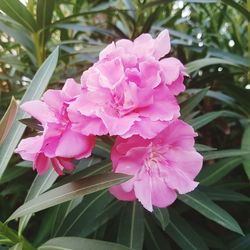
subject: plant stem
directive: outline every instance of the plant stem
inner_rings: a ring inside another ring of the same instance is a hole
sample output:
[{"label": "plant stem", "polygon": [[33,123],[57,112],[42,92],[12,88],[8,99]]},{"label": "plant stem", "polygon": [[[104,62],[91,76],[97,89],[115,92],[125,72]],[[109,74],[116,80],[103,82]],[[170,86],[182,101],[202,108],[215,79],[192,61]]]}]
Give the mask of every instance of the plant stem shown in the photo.
[{"label": "plant stem", "polygon": [[40,47],[39,34],[36,32],[32,34],[33,40],[35,46],[35,50],[37,61],[38,67],[42,65],[41,64],[43,63],[43,54],[41,48],[40,49],[41,45]]}]

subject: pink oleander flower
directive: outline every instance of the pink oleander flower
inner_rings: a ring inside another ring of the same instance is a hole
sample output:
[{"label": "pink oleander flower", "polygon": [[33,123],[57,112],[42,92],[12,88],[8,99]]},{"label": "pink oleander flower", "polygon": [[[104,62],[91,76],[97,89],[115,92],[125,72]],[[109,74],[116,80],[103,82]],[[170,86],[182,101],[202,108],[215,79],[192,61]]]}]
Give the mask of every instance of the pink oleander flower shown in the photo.
[{"label": "pink oleander flower", "polygon": [[169,122],[179,117],[179,106],[175,96],[185,89],[183,82],[184,76],[184,67],[181,62],[173,57],[160,59],[170,52],[170,38],[167,30],[163,30],[154,40],[149,34],[143,34],[133,41],[123,39],[109,45],[100,53],[99,61],[82,74],[81,80],[82,92],[78,98],[70,104],[68,110],[70,118],[73,124],[71,128],[85,135],[93,134],[98,135],[103,135],[109,133],[111,136],[118,135],[124,138],[128,138],[134,135],[139,135],[144,138],[153,138],[170,123]]},{"label": "pink oleander flower", "polygon": [[80,84],[75,83],[73,79],[68,79],[65,84],[62,90],[49,90],[45,92],[41,101],[32,101],[24,103],[21,107],[24,111],[28,113],[38,120],[42,125],[44,129],[41,135],[24,139],[20,143],[15,152],[20,154],[24,160],[33,161],[33,169],[37,170],[38,174],[42,174],[49,169],[51,164],[59,175],[63,175],[62,169],[64,168],[70,171],[74,169],[72,162],[73,159],[79,159],[89,157],[95,144],[95,139],[94,135],[86,136],[72,130],[72,125],[68,117],[67,108],[72,101],[80,94]]},{"label": "pink oleander flower", "polygon": [[201,155],[197,153],[194,147],[194,137],[196,134],[192,127],[180,120],[177,120],[173,122],[153,139],[143,139],[142,137],[136,136],[126,139],[118,137],[112,149],[111,156],[113,164],[113,172],[118,173],[123,173],[134,176],[130,180],[122,184],[111,187],[110,191],[114,196],[120,200],[130,201],[138,199],[147,210],[152,211],[154,206],[159,207],[166,207],[173,203],[177,197],[177,193],[182,194],[192,191],[197,187],[198,182],[193,181],[201,169],[203,160]]}]

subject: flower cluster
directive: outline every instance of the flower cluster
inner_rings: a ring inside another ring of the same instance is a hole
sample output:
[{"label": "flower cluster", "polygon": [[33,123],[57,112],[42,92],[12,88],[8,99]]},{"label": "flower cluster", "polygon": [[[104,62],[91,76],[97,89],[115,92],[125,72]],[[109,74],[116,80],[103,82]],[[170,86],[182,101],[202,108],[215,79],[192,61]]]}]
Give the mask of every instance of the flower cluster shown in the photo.
[{"label": "flower cluster", "polygon": [[52,165],[59,174],[63,174],[62,169],[73,170],[72,160],[89,157],[95,143],[95,136],[108,135],[117,137],[111,152],[111,157],[113,164],[113,172],[129,174],[134,177],[122,184],[110,188],[110,192],[120,200],[139,200],[147,210],[152,211],[154,206],[165,207],[171,204],[176,198],[177,192],[181,194],[192,191],[198,184],[194,179],[202,167],[202,157],[194,150],[194,139],[196,135],[191,126],[178,119],[181,111],[175,96],[186,89],[184,85],[185,68],[178,59],[171,57],[164,58],[170,51],[170,40],[168,31],[164,30],[154,39],[148,34],[143,34],[133,41],[123,39],[109,45],[100,53],[99,60],[95,64],[82,74],[81,84],[77,84],[73,79],[68,79],[62,90],[48,90],[43,96],[41,101],[33,101],[22,104],[22,109],[41,122],[44,131],[40,135],[22,140],[16,151],[23,159],[33,161],[33,167],[42,175]]}]

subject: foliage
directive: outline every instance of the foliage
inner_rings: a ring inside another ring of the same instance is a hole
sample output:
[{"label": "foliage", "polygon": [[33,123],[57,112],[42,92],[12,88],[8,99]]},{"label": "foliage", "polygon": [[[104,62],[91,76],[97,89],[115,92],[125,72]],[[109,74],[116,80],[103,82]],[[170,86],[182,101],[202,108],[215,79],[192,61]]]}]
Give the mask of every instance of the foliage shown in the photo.
[{"label": "foliage", "polygon": [[[65,249],[197,249],[250,249],[249,197],[250,149],[249,145],[250,109],[249,71],[250,39],[249,21],[250,17],[250,2],[227,0],[220,1],[210,0],[166,1],[129,0],[105,1],[68,0],[29,0],[26,6],[17,0],[0,0],[0,7],[0,104],[0,141],[4,140],[0,148],[0,240],[0,249],[57,249],[61,246]],[[186,81],[187,90],[180,98],[182,119],[194,126],[198,133],[196,148],[203,154],[205,160],[203,169],[198,178],[200,185],[196,191],[183,195],[170,208],[157,209],[151,214],[143,210],[139,203],[128,203],[115,200],[105,189],[111,185],[127,180],[129,176],[110,174],[111,165],[109,155],[112,141],[98,141],[92,157],[78,162],[76,170],[71,174],[59,178],[52,170],[43,176],[35,176],[29,162],[21,161],[13,152],[24,131],[24,136],[34,133],[33,125],[30,120],[27,128],[18,121],[27,117],[19,110],[16,117],[16,105],[12,98],[23,101],[38,99],[47,87],[60,88],[66,78],[71,77],[78,79],[83,71],[96,60],[99,52],[107,43],[122,38],[134,38],[144,32],[157,33],[164,28],[169,28],[172,39],[173,54],[185,63],[190,76]],[[13,222],[14,218],[21,218]]]}]

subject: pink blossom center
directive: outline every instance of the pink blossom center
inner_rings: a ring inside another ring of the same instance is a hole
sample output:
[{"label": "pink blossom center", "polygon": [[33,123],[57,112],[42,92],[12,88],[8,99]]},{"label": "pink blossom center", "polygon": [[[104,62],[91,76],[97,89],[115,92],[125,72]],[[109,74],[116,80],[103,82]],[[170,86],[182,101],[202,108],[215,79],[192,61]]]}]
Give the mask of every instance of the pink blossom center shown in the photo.
[{"label": "pink blossom center", "polygon": [[154,173],[162,174],[162,167],[169,166],[169,163],[167,157],[167,149],[168,148],[157,145],[153,145],[152,142],[150,146],[149,145],[149,150],[147,156],[145,157],[144,164],[145,170],[151,175]]}]

